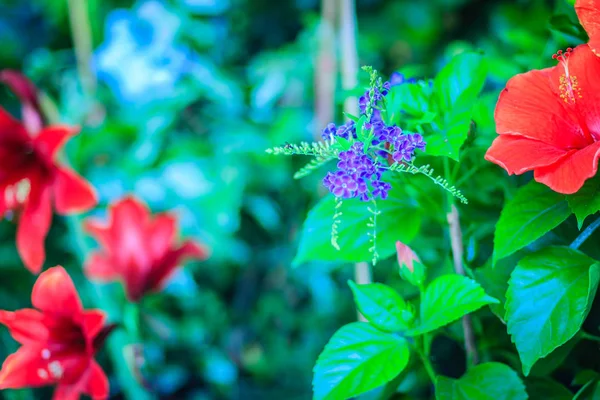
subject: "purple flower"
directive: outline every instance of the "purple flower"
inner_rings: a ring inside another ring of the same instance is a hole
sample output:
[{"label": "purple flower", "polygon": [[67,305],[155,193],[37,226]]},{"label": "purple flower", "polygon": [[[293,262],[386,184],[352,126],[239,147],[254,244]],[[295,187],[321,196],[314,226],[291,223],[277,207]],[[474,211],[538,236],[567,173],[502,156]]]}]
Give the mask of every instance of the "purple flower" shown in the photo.
[{"label": "purple flower", "polygon": [[394,149],[393,158],[396,162],[400,162],[405,161],[410,162],[413,158],[415,146],[412,143],[410,135],[401,135],[394,143]]},{"label": "purple flower", "polygon": [[409,78],[407,79],[404,74],[398,72],[394,72],[390,77],[390,82],[392,87],[408,83],[409,84],[413,84],[417,82],[418,81],[414,78]]},{"label": "purple flower", "polygon": [[373,190],[372,195],[373,193],[373,197],[379,197],[383,200],[384,200],[388,197],[388,193],[391,188],[391,186],[389,183],[381,181],[377,180],[379,181],[374,181],[372,182]]},{"label": "purple flower", "polygon": [[355,122],[353,121],[347,121],[345,124],[338,127],[335,133],[335,135],[343,138],[349,140],[352,136],[352,138],[356,138],[356,129]]},{"label": "purple flower", "polygon": [[410,135],[409,134],[410,141],[414,148],[423,151],[425,150],[426,144],[422,136],[423,135],[417,134],[419,133],[415,133]]},{"label": "purple flower", "polygon": [[336,133],[336,128],[335,124],[331,123],[330,122],[323,130],[321,135],[323,140],[327,141],[331,141]]}]

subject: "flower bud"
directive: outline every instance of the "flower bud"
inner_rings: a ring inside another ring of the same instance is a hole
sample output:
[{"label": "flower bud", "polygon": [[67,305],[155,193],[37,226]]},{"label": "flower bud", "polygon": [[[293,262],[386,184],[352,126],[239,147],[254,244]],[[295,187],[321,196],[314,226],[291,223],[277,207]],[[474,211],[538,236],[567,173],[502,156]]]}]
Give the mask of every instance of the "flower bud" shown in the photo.
[{"label": "flower bud", "polygon": [[416,253],[409,247],[399,241],[396,242],[397,256],[400,270],[400,276],[414,286],[422,286],[425,280],[425,267],[421,262]]}]

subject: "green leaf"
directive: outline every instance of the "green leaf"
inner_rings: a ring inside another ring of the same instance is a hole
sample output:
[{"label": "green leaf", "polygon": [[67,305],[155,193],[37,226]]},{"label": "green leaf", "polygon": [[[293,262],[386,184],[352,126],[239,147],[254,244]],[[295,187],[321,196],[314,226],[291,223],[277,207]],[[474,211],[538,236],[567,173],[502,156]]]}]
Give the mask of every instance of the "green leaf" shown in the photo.
[{"label": "green leaf", "polygon": [[486,293],[499,300],[499,303],[495,304],[490,304],[490,308],[494,314],[498,316],[503,322],[505,311],[504,307],[505,299],[505,294],[508,287],[508,283],[510,276],[516,265],[517,261],[514,256],[500,260],[495,266],[493,266],[490,258],[483,267],[474,270],[474,276],[476,281],[482,286]]},{"label": "green leaf", "polygon": [[537,378],[531,380],[529,378],[526,382],[527,393],[531,399],[555,400],[572,400],[573,394],[565,387],[556,381],[546,378]]},{"label": "green leaf", "polygon": [[506,318],[508,331],[518,350],[523,366],[524,375],[528,375],[536,360],[546,356],[573,337],[577,333],[589,311],[596,292],[600,275],[600,268],[596,261],[576,250],[565,247],[548,247],[523,258],[512,273],[506,297]]},{"label": "green leaf", "polygon": [[595,213],[600,210],[600,176],[597,176],[586,181],[584,185],[577,193],[566,196],[569,205],[574,214],[576,215],[578,223],[578,227],[580,230],[586,217]]},{"label": "green leaf", "polygon": [[454,57],[440,72],[436,77],[433,84],[434,94],[437,101],[438,113],[438,131],[434,134],[425,136],[427,143],[427,154],[445,156],[458,160],[460,148],[466,139],[470,129],[472,113],[478,96],[484,85],[487,73],[487,67],[481,55],[469,52],[464,52]]},{"label": "green leaf", "polygon": [[367,323],[356,322],[344,326],[334,334],[319,357],[314,370],[313,386],[314,390],[314,400],[341,400],[350,398],[373,389],[390,381],[403,371],[409,360],[409,350],[407,342],[403,337],[389,333],[384,333]]},{"label": "green leaf", "polygon": [[[373,255],[369,250],[372,246],[369,234],[373,232],[373,228],[368,226],[372,214],[368,211],[368,207],[374,208],[372,203],[363,202],[358,199],[343,200],[342,205],[338,210],[343,214],[339,217],[338,236],[337,242],[340,247],[340,252],[331,245],[331,227],[335,210],[335,201],[333,195],[329,195],[324,198],[310,211],[302,229],[298,252],[293,262],[294,266],[309,261],[329,261],[352,262],[370,261]],[[377,202],[377,207],[380,213],[377,217],[376,232],[377,251],[381,260],[395,253],[395,242],[399,240],[407,244],[417,235],[421,222],[421,213],[417,203],[406,193],[402,184],[396,182],[390,191],[388,198]]]},{"label": "green leaf", "polygon": [[411,335],[417,335],[432,331],[448,324],[488,304],[498,303],[497,299],[487,295],[479,284],[471,279],[460,275],[453,274],[440,276],[430,283],[426,289],[421,300],[421,320],[420,325],[410,332]]},{"label": "green leaf", "polygon": [[353,292],[355,301],[359,310],[370,323],[379,329],[384,331],[395,332],[407,329],[413,320],[414,315],[410,307],[395,290],[385,285],[379,283],[358,285],[351,281],[347,281]]},{"label": "green leaf", "polygon": [[600,383],[594,379],[585,384],[577,393],[573,398],[573,400],[600,400]]},{"label": "green leaf", "polygon": [[571,214],[564,196],[553,191],[544,185],[532,181],[520,188],[514,198],[508,201],[501,213],[500,218],[497,224],[494,239],[494,262],[510,255],[529,244],[557,226]]},{"label": "green leaf", "polygon": [[436,400],[527,400],[528,398],[525,387],[516,372],[509,367],[503,364],[494,362],[490,362],[473,367],[467,373],[457,380],[441,376],[437,378],[436,387]]}]

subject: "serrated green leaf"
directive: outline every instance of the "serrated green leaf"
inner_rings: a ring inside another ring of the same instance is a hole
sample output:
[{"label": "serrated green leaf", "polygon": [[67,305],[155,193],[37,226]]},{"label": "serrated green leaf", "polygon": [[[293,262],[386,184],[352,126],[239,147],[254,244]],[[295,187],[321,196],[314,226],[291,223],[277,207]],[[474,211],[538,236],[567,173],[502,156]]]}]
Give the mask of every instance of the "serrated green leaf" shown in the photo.
[{"label": "serrated green leaf", "polygon": [[548,247],[523,258],[512,273],[506,297],[506,317],[508,331],[518,350],[523,366],[524,375],[528,375],[532,367],[537,360],[546,356],[573,337],[577,333],[589,311],[596,292],[600,275],[600,267],[596,262],[579,251],[565,247]]},{"label": "serrated green leaf", "polygon": [[425,137],[427,144],[427,154],[450,157],[458,161],[460,148],[466,139],[471,125],[471,116],[479,94],[483,87],[487,73],[487,67],[481,55],[469,52],[464,52],[454,57],[440,72],[436,77],[433,84],[434,94],[437,102],[438,114],[437,131]]},{"label": "serrated green leaf", "polygon": [[508,287],[508,281],[512,272],[517,264],[517,260],[513,257],[509,257],[499,261],[494,267],[490,258],[483,267],[474,270],[474,275],[477,282],[481,284],[486,293],[499,300],[499,303],[489,305],[492,312],[498,316],[503,322],[505,312],[504,308],[505,294]]},{"label": "serrated green leaf", "polygon": [[403,337],[389,333],[382,332],[367,323],[356,322],[347,325],[338,330],[332,337],[319,357],[314,370],[313,387],[315,400],[344,400],[368,391],[384,384],[393,379],[404,370],[409,360],[409,350],[407,342]]},{"label": "serrated green leaf", "polygon": [[[302,229],[298,252],[293,262],[296,265],[309,261],[328,261],[351,262],[371,261],[372,253],[368,250],[372,245],[369,234],[373,232],[373,228],[368,226],[371,215],[367,208],[374,205],[355,199],[343,200],[342,205],[337,211],[341,211],[338,241],[340,248],[339,252],[331,244],[331,228],[335,206],[335,201],[333,195],[329,195],[324,198],[310,211]],[[395,253],[395,242],[399,240],[408,244],[416,235],[421,225],[421,214],[418,204],[406,192],[402,185],[393,183],[387,199],[378,201],[377,206],[380,213],[377,217],[377,251],[381,260]]]},{"label": "serrated green leaf", "polygon": [[414,317],[411,307],[400,296],[396,291],[389,287],[379,283],[358,285],[349,280],[349,284],[353,292],[355,301],[358,309],[369,322],[380,330],[391,332],[396,332],[406,330],[410,325]]},{"label": "serrated green leaf", "polygon": [[453,274],[440,276],[430,283],[426,289],[421,300],[420,323],[417,327],[409,332],[412,336],[432,331],[448,324],[488,304],[498,303],[497,299],[487,295],[479,284],[471,279],[460,275]]},{"label": "serrated green leaf", "polygon": [[557,226],[571,214],[564,196],[553,191],[545,185],[532,181],[520,188],[514,198],[508,201],[504,207],[496,227],[494,238],[494,262],[510,255],[529,244]]},{"label": "serrated green leaf", "polygon": [[569,205],[576,217],[578,222],[578,227],[580,230],[586,217],[595,213],[600,210],[600,176],[598,176],[587,180],[581,189],[577,193],[566,196]]},{"label": "serrated green leaf", "polygon": [[536,378],[526,380],[526,387],[529,398],[534,400],[538,399],[549,400],[570,400],[573,398],[573,394],[565,387],[559,383],[549,378]]},{"label": "serrated green leaf", "polygon": [[437,378],[436,387],[436,400],[527,400],[528,396],[523,383],[515,371],[503,364],[494,362],[490,362],[473,367],[467,373],[457,380],[441,376]]}]

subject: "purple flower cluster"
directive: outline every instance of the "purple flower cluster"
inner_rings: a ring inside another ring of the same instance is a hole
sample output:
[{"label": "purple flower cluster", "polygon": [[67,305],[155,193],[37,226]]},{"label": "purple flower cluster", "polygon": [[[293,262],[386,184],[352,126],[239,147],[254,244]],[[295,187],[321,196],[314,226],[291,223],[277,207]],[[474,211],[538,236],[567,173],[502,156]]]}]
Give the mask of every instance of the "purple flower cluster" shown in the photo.
[{"label": "purple flower cluster", "polygon": [[[358,198],[364,201],[368,201],[372,198],[387,198],[391,185],[381,180],[382,174],[388,167],[388,162],[390,155],[395,162],[411,162],[416,148],[422,151],[426,148],[422,135],[403,132],[401,128],[395,125],[387,126],[383,120],[379,107],[380,103],[389,92],[392,86],[412,82],[403,77],[401,82],[398,77],[391,76],[396,81],[380,83],[368,90],[359,100],[360,115],[370,115],[369,120],[365,123],[363,128],[370,132],[368,150],[365,152],[365,145],[359,141],[354,143],[349,150],[340,152],[336,171],[327,173],[323,183],[337,198]],[[323,140],[334,141],[337,136],[352,141],[357,139],[357,129],[355,121],[350,121],[338,127],[331,123],[322,132]]]}]

